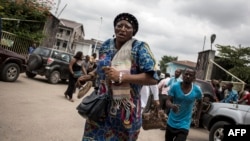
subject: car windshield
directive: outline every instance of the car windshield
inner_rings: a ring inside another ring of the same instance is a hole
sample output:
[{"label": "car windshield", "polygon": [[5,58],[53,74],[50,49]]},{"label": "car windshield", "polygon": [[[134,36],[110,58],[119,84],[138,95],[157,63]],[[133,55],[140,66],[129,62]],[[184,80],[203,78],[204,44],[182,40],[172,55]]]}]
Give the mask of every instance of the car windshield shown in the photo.
[{"label": "car windshield", "polygon": [[203,92],[204,93],[208,93],[212,95],[214,94],[214,91],[210,83],[203,81],[195,81],[195,84],[199,85],[201,88]]},{"label": "car windshield", "polygon": [[50,53],[50,49],[43,48],[39,48],[39,47],[35,49],[33,53],[36,54],[37,54],[48,57]]}]

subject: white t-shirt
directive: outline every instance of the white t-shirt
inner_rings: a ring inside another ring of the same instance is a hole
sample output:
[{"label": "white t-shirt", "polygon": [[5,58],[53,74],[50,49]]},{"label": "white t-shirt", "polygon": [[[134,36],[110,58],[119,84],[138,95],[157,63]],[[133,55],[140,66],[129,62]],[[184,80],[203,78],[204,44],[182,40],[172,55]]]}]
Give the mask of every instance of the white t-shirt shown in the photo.
[{"label": "white t-shirt", "polygon": [[168,77],[166,78],[161,80],[158,85],[158,88],[161,89],[161,94],[169,95],[168,94],[169,87],[166,87],[166,83],[168,83],[170,79],[170,77]]},{"label": "white t-shirt", "polygon": [[154,85],[144,85],[141,90],[140,92],[141,96],[141,106],[143,109],[146,105],[150,94],[150,88],[154,98],[154,100],[159,100],[159,92],[158,85],[156,84]]}]

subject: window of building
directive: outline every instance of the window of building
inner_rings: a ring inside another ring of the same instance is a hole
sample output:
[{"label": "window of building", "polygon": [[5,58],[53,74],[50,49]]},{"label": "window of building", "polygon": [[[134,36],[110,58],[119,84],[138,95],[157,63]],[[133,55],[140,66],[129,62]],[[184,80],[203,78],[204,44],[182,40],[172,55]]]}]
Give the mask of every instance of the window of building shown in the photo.
[{"label": "window of building", "polygon": [[59,29],[59,33],[63,33],[63,29]]},{"label": "window of building", "polygon": [[60,44],[60,41],[58,40],[56,44],[56,46],[58,46],[59,48]]},{"label": "window of building", "polygon": [[66,40],[63,44],[63,47],[66,48],[67,46],[67,42]]},{"label": "window of building", "polygon": [[66,35],[69,36],[70,35],[70,31],[68,30],[67,29]]}]

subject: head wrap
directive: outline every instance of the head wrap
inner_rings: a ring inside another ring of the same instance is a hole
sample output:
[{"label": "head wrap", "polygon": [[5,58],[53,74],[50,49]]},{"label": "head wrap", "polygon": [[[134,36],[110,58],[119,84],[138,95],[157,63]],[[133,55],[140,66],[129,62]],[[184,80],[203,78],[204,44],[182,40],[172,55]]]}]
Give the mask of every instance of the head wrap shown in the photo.
[{"label": "head wrap", "polygon": [[138,22],[136,18],[136,17],[131,14],[127,13],[122,13],[118,15],[117,15],[114,20],[114,28],[118,22],[122,20],[125,20],[129,22],[133,27],[133,34],[134,36],[137,32],[139,27]]}]

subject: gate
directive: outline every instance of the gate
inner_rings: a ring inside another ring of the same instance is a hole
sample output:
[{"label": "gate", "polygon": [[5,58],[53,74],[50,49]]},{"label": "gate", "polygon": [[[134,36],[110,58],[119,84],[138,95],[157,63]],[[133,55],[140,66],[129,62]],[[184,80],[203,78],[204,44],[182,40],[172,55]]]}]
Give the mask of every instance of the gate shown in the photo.
[{"label": "gate", "polygon": [[24,56],[25,57],[29,56],[28,55],[28,47],[32,45],[33,43],[33,41],[29,39],[25,38],[19,37],[16,35],[15,34],[4,31],[2,31],[1,34],[1,40],[0,45],[1,47],[17,53]]}]

